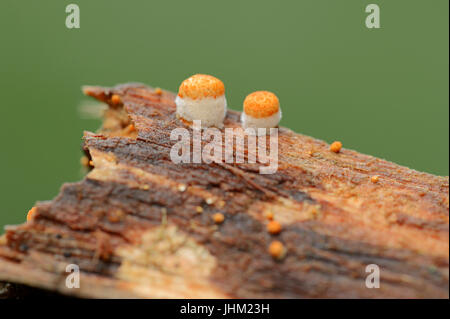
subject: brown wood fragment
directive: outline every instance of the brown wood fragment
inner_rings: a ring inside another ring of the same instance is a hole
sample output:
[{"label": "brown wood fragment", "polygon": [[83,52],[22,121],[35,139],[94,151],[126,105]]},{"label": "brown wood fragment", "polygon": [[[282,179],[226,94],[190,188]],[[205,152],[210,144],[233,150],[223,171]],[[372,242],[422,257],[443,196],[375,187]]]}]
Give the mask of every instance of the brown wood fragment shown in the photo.
[{"label": "brown wood fragment", "polygon": [[[325,142],[281,128],[279,132],[279,169],[275,175],[259,175],[256,164],[174,164],[169,157],[170,148],[175,142],[170,140],[171,129],[187,125],[176,118],[173,93],[137,84],[128,84],[113,88],[85,87],[84,93],[109,104],[102,128],[96,133],[85,132],[84,151],[94,167],[81,182],[64,184],[54,201],[37,203],[32,221],[20,225],[7,227],[5,235],[0,238],[0,281],[17,283],[74,296],[114,298],[140,297],[145,298],[316,298],[449,298],[449,221],[448,178],[423,173],[344,148],[334,154]],[[275,235],[282,245],[284,258],[273,258],[267,249],[276,238],[265,229],[269,218],[279,222],[283,230]],[[80,289],[68,289],[65,285],[67,264],[77,264],[81,270]],[[380,289],[369,289],[365,287],[366,267],[369,263],[380,266]],[[224,127],[239,127],[239,112],[228,111]],[[219,225],[214,223],[214,214],[222,214],[225,220]]]}]

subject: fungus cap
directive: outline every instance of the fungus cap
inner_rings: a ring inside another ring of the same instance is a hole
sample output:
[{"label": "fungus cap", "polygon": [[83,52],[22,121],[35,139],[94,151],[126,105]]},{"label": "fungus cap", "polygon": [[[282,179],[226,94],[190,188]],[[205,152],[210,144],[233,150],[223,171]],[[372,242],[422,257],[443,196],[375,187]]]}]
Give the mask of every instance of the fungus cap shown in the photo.
[{"label": "fungus cap", "polygon": [[279,241],[278,242],[277,240],[270,243],[268,250],[271,256],[275,259],[283,259],[286,254],[286,249],[283,244]]},{"label": "fungus cap", "polygon": [[242,125],[245,129],[250,128],[254,129],[263,128],[269,129],[278,126],[281,116],[281,112],[278,99],[276,95],[268,91],[257,91],[248,95],[244,101],[244,111],[241,116]]},{"label": "fungus cap", "polygon": [[269,117],[273,115],[279,111],[279,101],[276,95],[271,92],[267,91],[257,91],[250,94],[245,98],[244,103],[244,112],[248,115],[254,118],[265,118]]},{"label": "fungus cap", "polygon": [[213,76],[209,75],[201,74],[195,74],[182,82],[179,88],[178,97],[183,98],[188,97],[194,100],[210,97],[216,98],[225,94],[225,87],[222,81]]},{"label": "fungus cap", "polygon": [[330,151],[337,153],[339,153],[341,151],[342,147],[342,143],[340,141],[337,141],[333,142],[330,146]]},{"label": "fungus cap", "polygon": [[211,126],[222,127],[224,119],[226,115],[227,108],[227,104],[225,96],[225,88],[223,83],[218,79],[210,75],[196,74],[185,80],[181,84],[175,101],[177,108],[177,116],[192,123],[195,120],[200,120],[202,127],[209,127]]}]

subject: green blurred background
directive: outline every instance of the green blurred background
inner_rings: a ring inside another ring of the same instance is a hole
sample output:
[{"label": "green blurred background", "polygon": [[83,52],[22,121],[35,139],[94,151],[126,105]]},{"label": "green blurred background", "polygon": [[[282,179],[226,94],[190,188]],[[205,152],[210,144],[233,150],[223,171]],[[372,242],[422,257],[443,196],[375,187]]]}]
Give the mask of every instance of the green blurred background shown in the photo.
[{"label": "green blurred background", "polygon": [[[1,131],[2,143],[0,161],[0,226],[24,222],[27,211],[38,200],[51,199],[57,194],[62,183],[82,179],[79,160],[82,130],[95,130],[101,122],[80,117],[78,106],[86,100],[79,89],[83,84],[113,85],[124,82],[138,81],[175,91],[182,80],[195,73],[207,73],[217,76],[225,82],[229,107],[239,110],[247,93],[260,89],[269,89],[279,95],[284,115],[282,125],[326,141],[341,140],[346,147],[393,161],[415,169],[441,175],[448,175],[448,134],[449,130],[448,81],[448,0],[394,1],[369,0],[245,1],[168,1],[48,0],[34,1],[2,0],[0,4],[0,49]],[[366,29],[365,24],[365,6],[370,3],[379,4],[381,11],[381,29]],[[65,7],[70,3],[79,4],[81,13],[81,29],[67,29]]]}]

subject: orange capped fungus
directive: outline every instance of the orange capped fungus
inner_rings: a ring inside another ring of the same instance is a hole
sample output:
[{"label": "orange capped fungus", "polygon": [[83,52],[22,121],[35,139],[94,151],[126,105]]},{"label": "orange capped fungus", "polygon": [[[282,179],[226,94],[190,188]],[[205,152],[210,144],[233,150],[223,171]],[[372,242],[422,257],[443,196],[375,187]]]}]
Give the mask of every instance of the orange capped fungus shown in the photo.
[{"label": "orange capped fungus", "polygon": [[116,105],[120,104],[121,102],[121,97],[119,95],[115,94],[114,93],[111,97],[111,102]]},{"label": "orange capped fungus", "polygon": [[267,91],[257,91],[250,94],[245,98],[243,106],[243,111],[241,118],[242,125],[244,129],[251,128],[256,130],[259,128],[273,128],[278,126],[281,116],[281,112],[278,98],[274,93]]},{"label": "orange capped fungus", "polygon": [[342,143],[340,141],[337,141],[333,142],[330,146],[330,151],[337,153],[339,153],[342,147]]},{"label": "orange capped fungus", "polygon": [[224,221],[225,217],[222,213],[216,213],[212,216],[215,223],[218,224],[222,223]]},{"label": "orange capped fungus", "polygon": [[269,233],[273,235],[278,234],[281,232],[282,228],[281,224],[277,221],[270,221],[267,225],[267,229]]},{"label": "orange capped fungus", "polygon": [[177,107],[177,115],[182,118],[190,122],[197,120],[201,121],[202,127],[208,127],[212,126],[221,127],[223,126],[223,121],[225,117],[227,108],[227,104],[225,96],[225,87],[222,81],[210,75],[200,74],[196,74],[183,81],[180,86],[175,102]]},{"label": "orange capped fungus", "polygon": [[283,259],[286,253],[286,249],[283,244],[279,241],[275,240],[277,241],[272,241],[268,249],[269,254],[275,259]]}]

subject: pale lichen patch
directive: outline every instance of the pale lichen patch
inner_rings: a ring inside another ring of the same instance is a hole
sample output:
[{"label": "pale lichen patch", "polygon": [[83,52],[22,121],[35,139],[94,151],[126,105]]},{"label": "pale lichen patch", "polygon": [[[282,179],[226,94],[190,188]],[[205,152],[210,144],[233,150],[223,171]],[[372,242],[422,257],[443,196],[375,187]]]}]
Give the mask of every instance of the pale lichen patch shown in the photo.
[{"label": "pale lichen patch", "polygon": [[[168,226],[162,225],[143,233],[140,244],[136,246],[120,246],[116,252],[123,260],[116,274],[117,278],[139,284],[140,289],[149,289],[145,287],[152,287],[156,294],[159,290],[164,293],[164,297],[179,297],[194,296],[200,293],[203,298],[210,294],[216,297],[220,296],[208,285],[208,278],[217,264],[216,258],[210,254],[207,249],[182,232],[175,226]],[[168,285],[174,289],[167,289]],[[170,296],[166,292],[171,292]],[[197,288],[198,293],[194,292]]]}]

